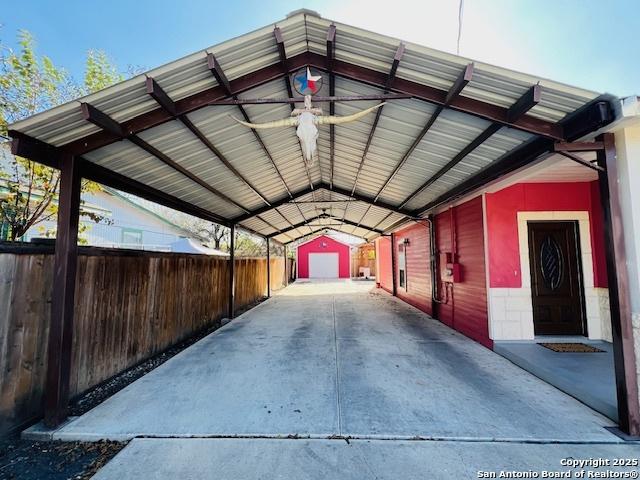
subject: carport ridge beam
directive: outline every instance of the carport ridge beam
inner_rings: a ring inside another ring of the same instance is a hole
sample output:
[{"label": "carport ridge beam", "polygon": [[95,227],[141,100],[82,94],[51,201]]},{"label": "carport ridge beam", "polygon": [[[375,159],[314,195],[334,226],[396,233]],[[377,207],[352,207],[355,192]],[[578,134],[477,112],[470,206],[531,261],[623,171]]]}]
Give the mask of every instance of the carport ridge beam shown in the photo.
[{"label": "carport ridge beam", "polygon": [[[230,81],[224,77],[224,82],[175,102],[176,115],[186,114],[207,106],[213,101],[226,99],[284,76],[279,62]],[[531,116],[525,115],[515,123],[509,123],[506,108],[467,97],[459,96],[452,101],[449,108],[507,126],[555,140],[565,140],[565,136],[561,125]],[[344,61],[333,59],[329,62],[325,55],[309,52],[304,52],[287,59],[289,74],[306,66],[312,66],[327,72],[331,64],[330,75],[337,75],[384,89],[386,74]],[[437,105],[444,105],[447,98],[447,91],[401,78],[396,78],[390,91],[407,95]],[[64,150],[76,155],[80,155],[118,141],[118,136],[108,132],[97,132],[72,141],[62,146]],[[122,123],[127,133],[134,134],[173,120],[172,115],[160,108],[139,115]],[[218,63],[213,61],[209,64],[215,76],[222,71]]]},{"label": "carport ridge beam", "polygon": [[604,169],[597,174],[604,219],[605,251],[609,296],[609,305],[611,317],[618,410],[618,421],[620,429],[629,434],[636,437],[640,436],[640,409],[638,393],[638,382],[628,276],[621,208],[619,196],[614,134],[606,133],[599,136],[597,140],[603,142],[604,148],[597,151],[597,163]]}]

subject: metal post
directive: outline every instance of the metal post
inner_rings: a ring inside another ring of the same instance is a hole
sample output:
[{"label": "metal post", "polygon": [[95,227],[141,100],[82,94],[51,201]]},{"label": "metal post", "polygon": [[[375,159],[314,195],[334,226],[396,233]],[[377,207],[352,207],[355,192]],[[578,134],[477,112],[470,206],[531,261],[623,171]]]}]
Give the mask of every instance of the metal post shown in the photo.
[{"label": "metal post", "polygon": [[619,199],[615,144],[613,134],[605,133],[595,139],[604,142],[604,149],[597,151],[597,164],[604,169],[598,173],[601,200],[604,216],[605,251],[608,279],[609,301],[611,318],[618,407],[619,427],[626,433],[636,436],[640,435],[640,407],[638,401],[638,387],[633,335],[626,256],[623,232],[622,215]]},{"label": "metal post", "polygon": [[229,251],[230,255],[229,260],[230,260],[229,267],[229,294],[228,309],[229,307],[228,315],[229,319],[234,319],[235,301],[235,240],[236,233],[235,224],[230,225],[230,236]]},{"label": "metal post", "polygon": [[271,274],[270,261],[270,239],[266,237],[266,247],[267,253],[266,251],[267,269],[267,298],[270,298],[271,294],[271,288],[270,281],[271,277],[270,272]]},{"label": "metal post", "polygon": [[396,256],[396,238],[394,233],[391,233],[391,253],[392,275],[392,293],[395,297],[397,294],[397,287]]},{"label": "metal post", "polygon": [[74,299],[77,261],[77,245],[81,183],[77,159],[72,156],[64,156],[61,161],[60,184],[58,203],[57,236],[55,247],[54,269],[51,312],[48,343],[48,358],[45,397],[45,424],[49,427],[54,427],[65,421],[69,394],[69,387],[72,347]]}]

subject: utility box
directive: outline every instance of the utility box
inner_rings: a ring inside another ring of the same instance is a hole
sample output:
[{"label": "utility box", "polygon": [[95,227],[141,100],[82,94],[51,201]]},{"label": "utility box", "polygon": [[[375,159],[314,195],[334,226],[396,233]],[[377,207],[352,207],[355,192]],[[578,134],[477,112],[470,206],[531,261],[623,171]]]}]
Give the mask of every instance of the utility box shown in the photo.
[{"label": "utility box", "polygon": [[461,274],[461,268],[460,264],[455,261],[455,255],[451,252],[442,252],[440,255],[441,277],[441,281],[449,283],[458,283],[462,281]]}]

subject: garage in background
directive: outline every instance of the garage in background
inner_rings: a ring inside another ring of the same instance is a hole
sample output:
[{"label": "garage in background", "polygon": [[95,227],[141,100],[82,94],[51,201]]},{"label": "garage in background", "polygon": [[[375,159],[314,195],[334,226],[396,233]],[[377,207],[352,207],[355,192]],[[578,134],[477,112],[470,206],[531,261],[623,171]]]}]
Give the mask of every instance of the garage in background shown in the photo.
[{"label": "garage in background", "polygon": [[338,241],[326,235],[322,235],[301,244],[297,248],[298,278],[350,278],[350,245]]}]

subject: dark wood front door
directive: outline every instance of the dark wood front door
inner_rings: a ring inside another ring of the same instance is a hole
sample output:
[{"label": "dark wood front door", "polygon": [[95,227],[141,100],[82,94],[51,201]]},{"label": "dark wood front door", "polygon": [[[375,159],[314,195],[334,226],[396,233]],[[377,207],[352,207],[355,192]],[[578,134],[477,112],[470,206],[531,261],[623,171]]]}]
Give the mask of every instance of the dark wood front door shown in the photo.
[{"label": "dark wood front door", "polygon": [[584,298],[580,265],[580,246],[577,222],[528,222],[528,228],[534,323],[535,335],[587,335],[584,319]]}]

